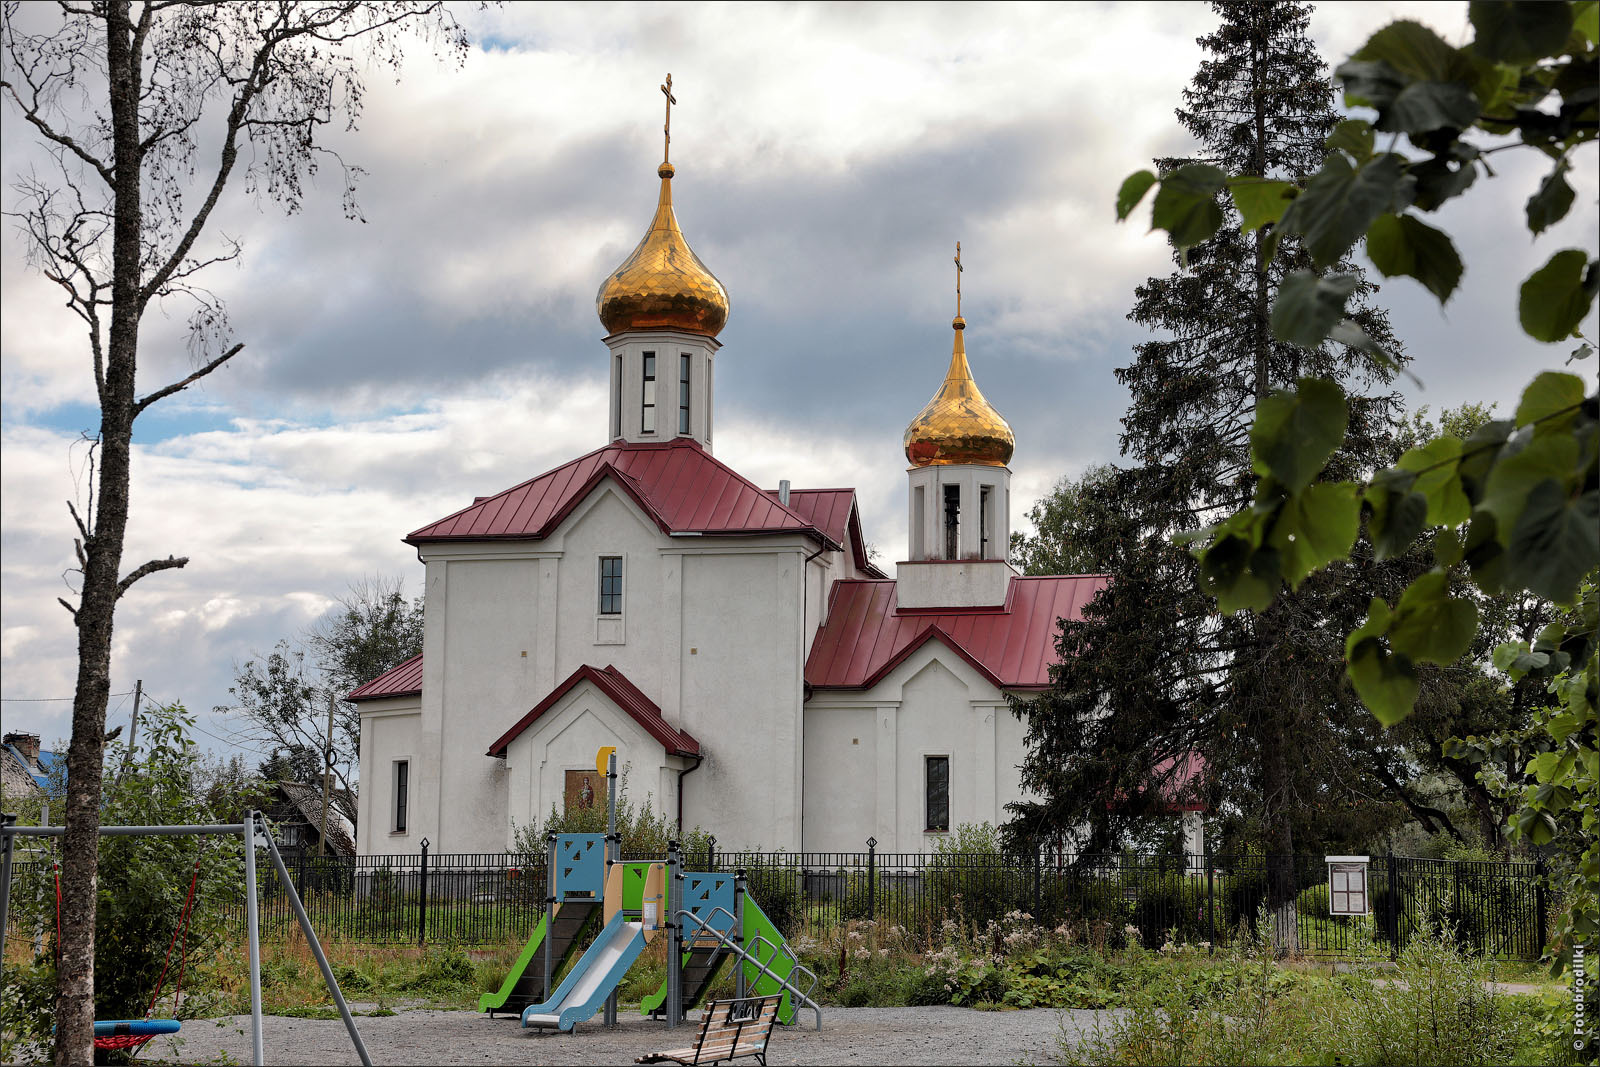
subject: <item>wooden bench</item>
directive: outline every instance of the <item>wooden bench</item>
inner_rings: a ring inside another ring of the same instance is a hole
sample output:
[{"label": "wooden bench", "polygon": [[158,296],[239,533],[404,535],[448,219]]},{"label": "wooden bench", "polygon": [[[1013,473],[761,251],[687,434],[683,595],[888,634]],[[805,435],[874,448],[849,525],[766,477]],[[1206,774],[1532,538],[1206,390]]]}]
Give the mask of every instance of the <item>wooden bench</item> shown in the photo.
[{"label": "wooden bench", "polygon": [[683,1064],[713,1064],[745,1057],[754,1057],[764,1067],[767,1044],[778,1013],[781,995],[711,1002],[704,1010],[700,1032],[695,1046],[653,1053],[637,1058],[636,1063],[673,1062]]}]

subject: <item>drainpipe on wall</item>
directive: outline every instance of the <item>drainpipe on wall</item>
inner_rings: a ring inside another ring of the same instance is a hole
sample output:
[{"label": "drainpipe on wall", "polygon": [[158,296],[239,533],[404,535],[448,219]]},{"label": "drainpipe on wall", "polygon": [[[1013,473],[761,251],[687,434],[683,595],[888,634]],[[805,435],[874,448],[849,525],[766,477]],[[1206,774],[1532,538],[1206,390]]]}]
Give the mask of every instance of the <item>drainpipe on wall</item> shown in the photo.
[{"label": "drainpipe on wall", "polygon": [[678,772],[677,807],[677,821],[680,835],[685,832],[683,820],[684,790],[684,784],[683,780],[686,775],[698,769],[703,761],[703,756],[696,755],[694,764]]}]

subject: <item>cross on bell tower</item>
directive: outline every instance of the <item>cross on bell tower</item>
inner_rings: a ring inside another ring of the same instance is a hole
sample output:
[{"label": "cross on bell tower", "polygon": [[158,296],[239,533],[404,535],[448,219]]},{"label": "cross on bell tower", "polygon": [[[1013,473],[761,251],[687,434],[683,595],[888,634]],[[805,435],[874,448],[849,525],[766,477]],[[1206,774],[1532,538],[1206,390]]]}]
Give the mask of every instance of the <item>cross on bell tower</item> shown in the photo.
[{"label": "cross on bell tower", "polygon": [[671,106],[677,102],[671,90],[672,86],[672,78],[670,71],[666,76],[665,83],[659,87],[665,97],[664,145],[663,162],[670,162],[670,126]]}]

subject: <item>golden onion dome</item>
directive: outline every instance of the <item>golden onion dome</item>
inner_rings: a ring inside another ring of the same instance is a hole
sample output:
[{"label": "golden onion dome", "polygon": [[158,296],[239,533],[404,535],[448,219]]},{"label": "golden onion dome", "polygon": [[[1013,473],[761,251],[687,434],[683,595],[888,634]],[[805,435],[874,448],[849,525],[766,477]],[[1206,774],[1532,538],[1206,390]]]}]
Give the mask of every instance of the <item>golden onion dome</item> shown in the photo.
[{"label": "golden onion dome", "polygon": [[633,252],[601,285],[596,299],[597,313],[608,334],[640,329],[674,329],[715,337],[728,321],[729,299],[725,288],[690,248],[680,229],[673,210],[670,182],[675,168],[665,161],[657,171],[662,181],[658,206],[650,228]]},{"label": "golden onion dome", "polygon": [[951,363],[940,389],[906,429],[904,437],[905,455],[914,466],[966,464],[1006,466],[1014,452],[1015,438],[1009,424],[986,400],[972,378],[966,357],[963,336],[966,321],[958,314],[953,321],[954,337]]}]

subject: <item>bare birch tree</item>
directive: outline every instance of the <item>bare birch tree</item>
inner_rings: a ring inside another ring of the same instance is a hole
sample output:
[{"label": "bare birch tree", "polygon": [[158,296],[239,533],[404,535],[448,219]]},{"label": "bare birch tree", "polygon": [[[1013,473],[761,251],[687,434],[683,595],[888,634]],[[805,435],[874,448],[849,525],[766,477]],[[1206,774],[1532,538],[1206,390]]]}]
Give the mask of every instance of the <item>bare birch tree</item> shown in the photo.
[{"label": "bare birch tree", "polygon": [[[352,129],[361,111],[368,69],[399,69],[408,39],[420,39],[460,64],[468,50],[465,33],[441,3],[279,2],[204,3],[187,0],[62,0],[54,5],[6,3],[0,11],[0,95],[51,161],[47,169],[18,174],[13,221],[23,230],[34,267],[60,288],[68,308],[83,321],[100,412],[99,430],[90,435],[96,463],[87,499],[69,504],[80,585],[73,602],[60,599],[78,627],[79,657],[69,755],[55,1061],[62,1064],[91,1064],[98,825],[113,619],[118,600],[141,578],[188,563],[176,554],[124,568],[123,551],[130,511],[130,454],[134,421],[151,406],[209,375],[241,351],[220,299],[198,280],[207,269],[240,256],[239,241],[207,231],[214,212],[230,184],[270,198],[291,213],[300,208],[307,180],[326,167],[341,174],[344,213],[358,218],[354,193],[359,171],[318,140],[335,121]],[[191,372],[140,395],[136,382],[142,322],[149,312],[188,315]]]}]

